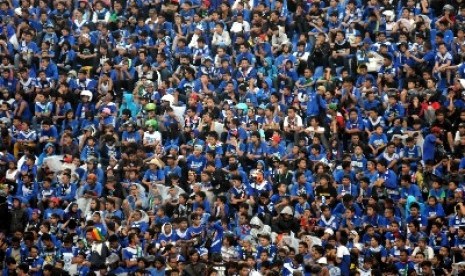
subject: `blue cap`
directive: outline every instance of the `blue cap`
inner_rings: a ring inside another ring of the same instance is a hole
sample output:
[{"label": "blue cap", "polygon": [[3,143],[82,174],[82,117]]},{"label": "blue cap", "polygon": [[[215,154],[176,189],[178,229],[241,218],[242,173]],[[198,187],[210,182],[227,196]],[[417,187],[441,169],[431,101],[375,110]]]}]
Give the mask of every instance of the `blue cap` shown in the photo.
[{"label": "blue cap", "polygon": [[266,109],[267,106],[266,105],[262,103],[262,105],[261,103],[258,107],[258,109]]},{"label": "blue cap", "polygon": [[364,38],[363,42],[364,44],[368,44],[371,45],[373,43],[371,39],[369,37],[365,37],[367,38]]},{"label": "blue cap", "polygon": [[391,60],[393,60],[393,55],[390,53],[386,53],[384,56],[384,58]]}]

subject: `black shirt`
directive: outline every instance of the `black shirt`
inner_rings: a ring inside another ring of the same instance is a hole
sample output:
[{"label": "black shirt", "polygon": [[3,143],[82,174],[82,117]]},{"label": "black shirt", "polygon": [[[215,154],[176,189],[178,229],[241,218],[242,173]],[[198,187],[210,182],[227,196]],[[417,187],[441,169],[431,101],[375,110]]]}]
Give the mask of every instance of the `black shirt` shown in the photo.
[{"label": "black shirt", "polygon": [[[79,53],[85,55],[91,55],[95,53],[95,46],[91,43],[87,46],[84,44],[79,45]],[[78,57],[78,61],[83,67],[86,66],[93,66],[94,64],[94,58],[92,58],[82,59]]]}]

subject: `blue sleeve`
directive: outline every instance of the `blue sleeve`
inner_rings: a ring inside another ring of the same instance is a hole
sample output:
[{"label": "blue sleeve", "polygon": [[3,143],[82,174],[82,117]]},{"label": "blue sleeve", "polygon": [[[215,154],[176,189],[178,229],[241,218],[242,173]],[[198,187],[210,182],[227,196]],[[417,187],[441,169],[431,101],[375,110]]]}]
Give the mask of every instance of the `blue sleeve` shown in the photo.
[{"label": "blue sleeve", "polygon": [[445,213],[443,208],[442,205],[443,204],[437,203],[436,212],[438,213],[436,213],[438,217],[445,217]]},{"label": "blue sleeve", "polygon": [[91,80],[88,85],[87,88],[89,90],[93,92],[94,92],[94,91],[96,88],[96,82],[93,80]]},{"label": "blue sleeve", "polygon": [[123,261],[127,260],[130,260],[132,258],[132,254],[125,249],[123,249],[122,252],[122,259]]},{"label": "blue sleeve", "polygon": [[69,194],[62,198],[63,199],[70,202],[71,201],[73,201],[76,195],[77,187],[75,184],[71,184],[71,192]]},{"label": "blue sleeve", "polygon": [[211,212],[210,203],[209,201],[205,199],[204,202],[205,212],[209,213]]},{"label": "blue sleeve", "polygon": [[58,76],[59,76],[57,67],[54,63],[52,68],[53,74],[53,80],[58,80]]},{"label": "blue sleeve", "polygon": [[141,223],[141,225],[139,227],[142,233],[145,233],[147,231],[148,227],[148,223],[144,222],[145,223]]},{"label": "blue sleeve", "polygon": [[343,207],[339,202],[335,207],[332,212],[334,216],[335,215],[338,214],[342,214],[344,209],[343,208]]},{"label": "blue sleeve", "polygon": [[425,216],[421,216],[421,225],[426,226],[428,225],[427,217]]},{"label": "blue sleeve", "polygon": [[245,140],[249,137],[247,137],[247,133],[241,128],[239,128],[239,139],[244,140]]},{"label": "blue sleeve", "polygon": [[390,172],[388,177],[385,181],[385,187],[390,189],[394,189],[397,188],[397,182],[396,175],[394,173]]},{"label": "blue sleeve", "polygon": [[98,198],[99,197],[100,197],[102,193],[103,189],[102,185],[101,185],[99,182],[96,186],[94,191],[96,192]]},{"label": "blue sleeve", "polygon": [[373,146],[374,140],[375,140],[374,135],[370,135],[369,139],[368,144]]},{"label": "blue sleeve", "polygon": [[355,197],[353,198],[357,198],[359,194],[359,189],[357,185],[353,184],[350,185],[354,186],[350,189],[352,189],[352,195]]},{"label": "blue sleeve", "polygon": [[464,169],[465,167],[465,157],[460,160],[459,169]]},{"label": "blue sleeve", "polygon": [[[105,177],[103,170],[101,169],[97,169],[96,172],[97,177],[97,181],[100,183],[104,183],[104,175]],[[101,184],[101,188],[103,189],[103,187]]]},{"label": "blue sleeve", "polygon": [[144,172],[143,179],[147,181],[147,180],[151,179],[149,177],[150,173],[149,170],[147,170]]},{"label": "blue sleeve", "polygon": [[429,208],[428,207],[423,210],[422,211],[420,215],[423,217],[428,217],[429,215]]},{"label": "blue sleeve", "polygon": [[449,247],[448,239],[446,235],[443,233],[442,236],[441,243],[441,247]]},{"label": "blue sleeve", "polygon": [[292,187],[292,189],[290,191],[290,195],[293,196],[297,196],[297,194],[298,184],[295,183]]},{"label": "blue sleeve", "polygon": [[82,151],[80,155],[80,157],[81,161],[85,161],[87,158],[87,147],[85,146]]},{"label": "blue sleeve", "polygon": [[52,137],[58,140],[58,133],[56,128],[54,127],[53,127],[50,129],[52,133],[51,134]]},{"label": "blue sleeve", "polygon": [[385,145],[389,142],[388,141],[386,134],[383,133],[382,138]]},{"label": "blue sleeve", "polygon": [[141,142],[141,139],[140,134],[137,130],[135,133],[135,138],[134,138],[137,143]]},{"label": "blue sleeve", "polygon": [[387,257],[387,250],[384,248],[382,248],[381,253],[381,257]]},{"label": "blue sleeve", "polygon": [[165,174],[163,170],[159,170],[157,171],[158,177],[160,180],[164,180],[165,178]]},{"label": "blue sleeve", "polygon": [[22,196],[22,188],[23,184],[21,180],[20,182],[19,180],[16,194],[16,196]]},{"label": "blue sleeve", "polygon": [[128,132],[126,131],[125,130],[122,134],[122,141],[127,141],[128,137]]},{"label": "blue sleeve", "polygon": [[436,137],[433,135],[429,135],[425,138],[429,141],[427,142],[434,143],[436,142]]},{"label": "blue sleeve", "polygon": [[314,197],[314,193],[312,185],[310,183],[306,183],[306,185],[307,195],[311,197],[312,198]]},{"label": "blue sleeve", "polygon": [[422,194],[419,188],[416,184],[412,184],[415,185],[414,192],[414,194],[415,198],[420,199],[422,199]]}]

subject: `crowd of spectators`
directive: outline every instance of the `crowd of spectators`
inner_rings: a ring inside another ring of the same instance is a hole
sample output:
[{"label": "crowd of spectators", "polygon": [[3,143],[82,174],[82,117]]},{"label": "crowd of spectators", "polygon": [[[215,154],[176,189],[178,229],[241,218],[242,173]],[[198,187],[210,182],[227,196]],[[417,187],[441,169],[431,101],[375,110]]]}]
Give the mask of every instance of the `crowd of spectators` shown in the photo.
[{"label": "crowd of spectators", "polygon": [[0,275],[153,275],[182,276],[397,275],[465,275],[465,60],[465,3],[461,0],[120,0],[0,0]]}]

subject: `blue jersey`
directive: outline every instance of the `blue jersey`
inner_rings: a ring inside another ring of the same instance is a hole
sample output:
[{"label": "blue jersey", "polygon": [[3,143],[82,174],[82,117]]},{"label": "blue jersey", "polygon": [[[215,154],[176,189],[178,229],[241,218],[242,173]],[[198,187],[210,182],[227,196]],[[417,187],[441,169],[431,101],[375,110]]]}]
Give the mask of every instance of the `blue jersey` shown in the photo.
[{"label": "blue jersey", "polygon": [[[138,258],[143,257],[143,251],[141,247],[140,246],[132,247],[131,246],[124,248],[122,251],[122,260],[125,261],[137,261]],[[134,265],[130,267],[125,268],[127,269],[127,272],[134,272],[136,271],[138,267],[137,265]]]}]

